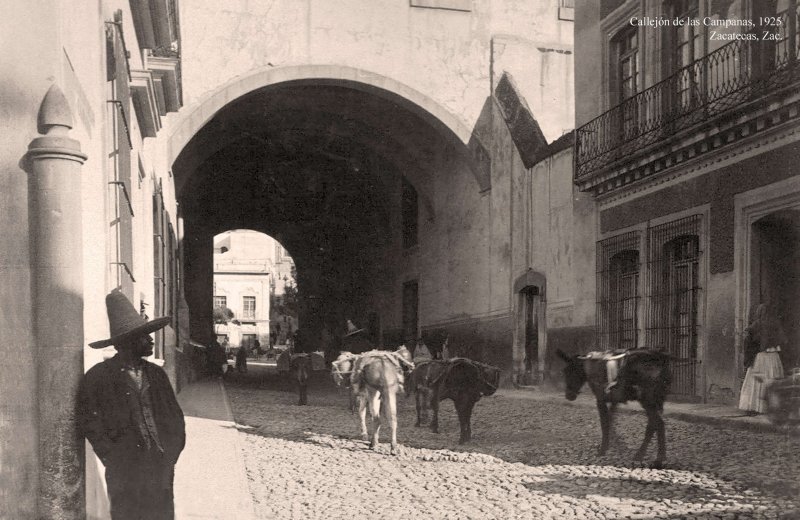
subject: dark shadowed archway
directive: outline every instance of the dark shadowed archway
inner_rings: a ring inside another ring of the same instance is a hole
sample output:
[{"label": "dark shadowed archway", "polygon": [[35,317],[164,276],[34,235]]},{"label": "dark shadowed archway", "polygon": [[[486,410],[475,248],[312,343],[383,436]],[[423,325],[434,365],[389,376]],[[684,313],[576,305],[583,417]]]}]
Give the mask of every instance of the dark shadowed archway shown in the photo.
[{"label": "dark shadowed archway", "polygon": [[211,333],[211,237],[226,229],[247,228],[268,234],[284,244],[296,262],[300,297],[300,320],[312,342],[324,326],[339,332],[347,318],[384,332],[401,327],[401,297],[396,288],[419,267],[408,259],[408,250],[420,245],[403,243],[403,180],[416,190],[415,227],[435,220],[437,190],[445,189],[449,179],[466,172],[478,180],[476,163],[468,146],[441,121],[397,94],[349,81],[308,79],[281,83],[254,90],[223,106],[186,144],[172,166],[185,228],[184,245],[186,296],[191,310],[193,334],[200,340]]}]

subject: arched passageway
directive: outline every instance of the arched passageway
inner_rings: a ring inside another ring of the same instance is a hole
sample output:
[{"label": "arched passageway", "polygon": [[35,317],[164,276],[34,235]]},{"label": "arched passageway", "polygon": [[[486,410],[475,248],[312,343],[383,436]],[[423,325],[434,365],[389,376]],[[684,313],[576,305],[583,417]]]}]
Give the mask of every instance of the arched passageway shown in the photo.
[{"label": "arched passageway", "polygon": [[295,260],[300,298],[299,317],[311,346],[324,328],[339,334],[347,318],[374,330],[378,340],[390,345],[417,337],[419,321],[409,330],[402,303],[402,284],[418,278],[425,269],[423,258],[432,259],[448,246],[446,236],[423,232],[437,219],[437,205],[454,214],[464,210],[457,200],[480,196],[470,148],[442,122],[397,94],[352,82],[327,80],[299,80],[270,85],[250,92],[225,105],[188,141],[172,166],[185,228],[186,297],[191,310],[193,335],[202,340],[211,335],[212,290],[211,239],[221,231],[245,227],[265,233],[282,242]]}]

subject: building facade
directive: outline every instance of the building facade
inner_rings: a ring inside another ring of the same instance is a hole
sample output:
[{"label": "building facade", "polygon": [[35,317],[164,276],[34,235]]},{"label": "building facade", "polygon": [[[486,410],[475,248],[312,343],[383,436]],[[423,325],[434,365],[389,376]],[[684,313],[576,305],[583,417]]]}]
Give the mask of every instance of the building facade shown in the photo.
[{"label": "building facade", "polygon": [[214,309],[230,309],[233,317],[226,323],[215,323],[215,333],[218,341],[232,349],[244,346],[251,350],[257,339],[264,350],[270,343],[270,335],[274,331],[276,340],[281,337],[283,344],[297,327],[296,316],[285,316],[281,309],[280,298],[286,293],[286,286],[292,284],[292,259],[278,242],[262,233],[248,230],[235,230],[216,235],[214,242]]},{"label": "building facade", "polygon": [[0,348],[10,362],[0,367],[0,388],[9,398],[0,407],[0,518],[107,518],[102,465],[75,435],[73,398],[83,372],[114,351],[94,351],[86,345],[109,335],[104,296],[117,287],[148,317],[171,315],[174,321],[156,336],[156,354],[177,389],[194,377],[198,356],[191,346],[214,338],[214,236],[230,229],[251,229],[272,235],[291,252],[297,269],[299,323],[313,346],[324,330],[338,334],[350,318],[386,344],[432,334],[449,336],[451,351],[510,368],[526,360],[513,348],[519,295],[512,290],[531,268],[526,259],[512,261],[512,180],[541,160],[544,149],[573,126],[571,7],[561,1],[481,0],[278,1],[270,4],[164,0],[32,1],[8,5],[0,22],[0,40],[8,58],[0,66],[0,116],[7,131],[0,141],[0,236],[5,247],[0,255],[0,330],[9,340]]},{"label": "building facade", "polygon": [[188,313],[181,289],[181,225],[171,173],[160,158],[157,140],[168,117],[182,107],[180,30],[175,0],[146,2],[29,2],[7,5],[0,26],[0,41],[9,58],[0,65],[0,73],[5,79],[0,86],[0,115],[5,133],[0,141],[1,241],[8,246],[0,257],[0,289],[3,293],[0,329],[5,337],[17,339],[1,346],[5,358],[15,361],[0,368],[0,388],[8,398],[0,408],[0,518],[102,518],[108,515],[102,466],[84,443],[75,441],[74,400],[80,377],[87,368],[113,354],[113,349],[91,350],[86,344],[109,336],[104,296],[117,287],[148,317],[172,315],[172,323],[157,333],[154,361],[163,365],[176,388],[194,376],[188,332]]},{"label": "building facade", "polygon": [[[781,356],[786,368],[798,365],[800,302],[800,189],[798,119],[799,100],[797,10],[796,2],[678,0],[662,2],[608,0],[576,2],[576,115],[574,181],[581,192],[592,195],[597,208],[596,277],[596,344],[602,348],[635,346],[665,349],[672,357],[673,395],[692,400],[735,401],[743,378],[742,339],[753,306],[771,302],[788,337]],[[647,20],[673,20],[662,25],[647,25]]]}]

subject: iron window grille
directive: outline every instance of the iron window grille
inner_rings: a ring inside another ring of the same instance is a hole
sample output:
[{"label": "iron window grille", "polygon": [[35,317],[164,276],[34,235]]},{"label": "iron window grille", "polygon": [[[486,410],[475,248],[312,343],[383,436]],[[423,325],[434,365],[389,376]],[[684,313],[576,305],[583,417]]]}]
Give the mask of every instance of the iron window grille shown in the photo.
[{"label": "iron window grille", "polygon": [[645,309],[646,333],[646,346],[667,352],[671,357],[672,393],[690,396],[697,395],[697,370],[700,363],[698,356],[700,326],[700,309],[702,290],[700,271],[702,253],[700,242],[701,215],[695,215],[650,228],[647,237],[648,260],[647,279],[647,297]]},{"label": "iron window grille", "polygon": [[639,274],[640,270],[639,252],[640,234],[637,230],[599,241],[597,249],[597,300],[596,305],[597,347],[604,350],[622,348],[635,348],[638,343]]}]

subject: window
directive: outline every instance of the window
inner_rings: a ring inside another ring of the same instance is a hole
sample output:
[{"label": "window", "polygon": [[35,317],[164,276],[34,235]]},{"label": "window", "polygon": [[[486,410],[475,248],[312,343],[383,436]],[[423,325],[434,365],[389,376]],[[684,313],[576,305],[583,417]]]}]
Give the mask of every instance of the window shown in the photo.
[{"label": "window", "polygon": [[575,0],[559,0],[558,19],[568,21],[574,21],[574,8]]},{"label": "window", "polygon": [[[791,42],[794,41],[794,55],[800,50],[800,34],[797,30],[800,20],[797,19],[796,9],[790,0],[761,0],[753,3],[753,16],[757,35],[760,39],[764,30],[776,36],[776,40],[762,40],[759,45],[753,47],[754,58],[756,71],[767,75],[776,70],[784,68],[791,63],[793,51]],[[779,79],[767,77],[768,82]],[[770,21],[769,25],[765,24],[761,19]],[[792,17],[796,20],[795,24],[790,23]]]},{"label": "window", "polygon": [[403,248],[407,249],[418,244],[418,200],[417,191],[410,182],[403,178],[402,185],[402,198],[401,202],[402,222],[402,236]]},{"label": "window", "polygon": [[[668,46],[668,54],[666,62],[669,66],[668,75],[675,74],[673,98],[673,109],[681,113],[688,110],[692,110],[700,101],[700,83],[701,69],[689,66],[702,57],[703,48],[700,41],[701,27],[685,24],[680,26],[672,25]],[[698,0],[675,0],[670,6],[670,18],[695,19],[699,18]]]},{"label": "window", "polygon": [[638,120],[638,106],[635,102],[623,103],[634,97],[640,88],[640,73],[638,35],[637,27],[628,27],[618,33],[612,42],[613,51],[612,68],[612,95],[611,106],[623,104],[622,108],[619,112],[618,133],[624,141],[627,135],[635,134]]},{"label": "window", "polygon": [[635,231],[600,241],[597,250],[597,264],[599,269],[597,279],[597,314],[598,346],[603,349],[636,348],[638,344],[638,329],[639,275],[640,267],[639,250],[640,234]]},{"label": "window", "polygon": [[634,250],[627,250],[616,254],[611,260],[610,267],[610,278],[611,300],[610,311],[611,327],[617,339],[617,343],[620,348],[637,348],[638,323],[637,316],[639,269],[639,252]]},{"label": "window", "polygon": [[[160,180],[155,189],[152,200],[153,242],[154,293],[154,310],[155,316],[163,316],[167,314],[168,304],[168,285],[167,273],[168,269],[167,262],[168,262],[166,236],[167,223]],[[163,358],[164,340],[164,329],[155,332],[155,349],[156,357]]]},{"label": "window", "polygon": [[214,308],[223,308],[227,307],[227,297],[225,296],[214,296]]},{"label": "window", "polygon": [[256,297],[252,296],[243,296],[243,319],[255,319],[256,307]]},{"label": "window", "polygon": [[111,279],[131,301],[135,301],[133,293],[133,285],[136,281],[133,275],[133,221],[134,213],[131,198],[132,146],[129,133],[130,109],[131,103],[127,54],[121,32],[122,13],[118,11],[115,15],[115,23],[106,24],[107,52],[107,111],[109,135],[108,142],[112,144],[108,156],[110,177],[108,181],[109,188],[110,226],[110,255]]},{"label": "window", "polygon": [[700,262],[701,253],[699,235],[701,217],[696,215],[651,228],[648,235],[649,259],[647,315],[647,345],[653,348],[663,349],[672,356],[671,368],[673,380],[672,394],[697,395],[696,367],[699,363],[698,354],[701,291]]}]

